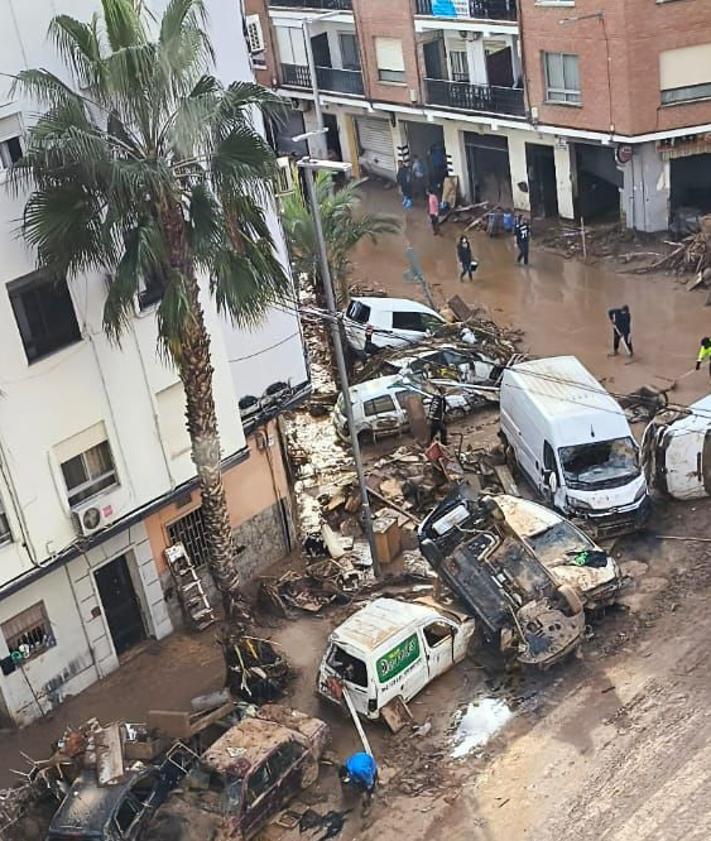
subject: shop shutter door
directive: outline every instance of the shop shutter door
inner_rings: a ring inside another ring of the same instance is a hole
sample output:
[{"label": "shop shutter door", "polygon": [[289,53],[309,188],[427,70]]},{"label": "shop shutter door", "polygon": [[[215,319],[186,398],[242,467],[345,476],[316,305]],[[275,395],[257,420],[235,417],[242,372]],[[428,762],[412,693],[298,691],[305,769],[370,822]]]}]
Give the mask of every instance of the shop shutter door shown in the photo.
[{"label": "shop shutter door", "polygon": [[386,171],[394,175],[396,171],[395,155],[389,121],[370,118],[357,118],[357,124],[358,136],[364,163]]}]

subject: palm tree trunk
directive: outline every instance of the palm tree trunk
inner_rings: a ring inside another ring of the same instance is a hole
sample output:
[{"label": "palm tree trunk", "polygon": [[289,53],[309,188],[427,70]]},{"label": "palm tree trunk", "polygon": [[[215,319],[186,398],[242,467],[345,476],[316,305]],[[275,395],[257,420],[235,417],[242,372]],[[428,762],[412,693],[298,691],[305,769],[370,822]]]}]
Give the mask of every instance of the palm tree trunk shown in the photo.
[{"label": "palm tree trunk", "polygon": [[208,544],[208,566],[216,586],[222,595],[226,611],[229,612],[236,596],[238,577],[235,561],[235,550],[221,471],[221,453],[215,404],[212,386],[213,376],[210,354],[210,339],[205,324],[204,313],[199,300],[199,289],[194,266],[186,247],[182,214],[179,209],[173,213],[168,212],[163,219],[171,252],[169,260],[173,269],[181,273],[189,305],[190,314],[180,337],[178,358],[175,359],[186,396],[186,420],[192,448],[192,458],[197,471],[202,501],[202,513]]}]

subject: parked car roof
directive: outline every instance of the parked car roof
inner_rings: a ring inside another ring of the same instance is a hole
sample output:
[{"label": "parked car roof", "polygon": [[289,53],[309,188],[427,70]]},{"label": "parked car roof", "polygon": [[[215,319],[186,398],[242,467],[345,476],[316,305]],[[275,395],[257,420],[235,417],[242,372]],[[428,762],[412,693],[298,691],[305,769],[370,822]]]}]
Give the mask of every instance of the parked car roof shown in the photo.
[{"label": "parked car roof", "polygon": [[407,311],[422,312],[433,315],[444,322],[444,320],[441,315],[434,310],[427,306],[414,300],[398,298],[384,297],[352,297],[350,301],[357,301],[371,307],[391,311],[397,309],[406,309]]},{"label": "parked car roof", "polygon": [[52,819],[49,829],[49,836],[67,834],[81,834],[82,839],[94,836],[103,838],[104,827],[124,799],[137,777],[141,776],[142,771],[128,771],[119,782],[109,785],[98,786],[94,770],[83,770],[77,778]]},{"label": "parked car roof", "polygon": [[406,626],[416,621],[436,616],[437,612],[435,608],[422,604],[408,602],[387,598],[378,598],[355,613],[333,631],[330,639],[336,643],[352,644],[367,651],[374,651],[402,630]]},{"label": "parked car roof", "polygon": [[398,389],[394,388],[399,385],[401,390],[406,390],[407,386],[402,381],[402,376],[398,374],[394,374],[365,381],[365,382],[350,387],[351,399],[359,398],[363,400],[385,393],[393,393]]}]

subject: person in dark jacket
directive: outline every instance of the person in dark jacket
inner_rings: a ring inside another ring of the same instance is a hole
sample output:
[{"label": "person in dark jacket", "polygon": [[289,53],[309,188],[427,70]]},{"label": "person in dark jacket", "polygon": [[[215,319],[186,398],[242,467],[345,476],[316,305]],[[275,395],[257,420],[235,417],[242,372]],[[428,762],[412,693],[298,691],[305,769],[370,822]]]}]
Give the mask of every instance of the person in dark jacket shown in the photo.
[{"label": "person in dark jacket", "polygon": [[473,260],[471,246],[466,236],[462,235],[457,242],[457,257],[461,267],[460,278],[461,282],[466,274],[471,282],[476,265]]},{"label": "person in dark jacket", "polygon": [[528,221],[523,215],[518,215],[514,231],[517,247],[518,248],[517,263],[521,264],[528,265],[529,261],[529,249],[531,234],[530,226]]},{"label": "person in dark jacket", "polygon": [[430,429],[430,443],[439,435],[440,442],[446,446],[448,441],[448,437],[446,425],[446,412],[447,410],[446,399],[443,392],[440,390],[434,394],[428,408],[428,418]]},{"label": "person in dark jacket", "polygon": [[619,349],[620,341],[623,341],[631,357],[633,354],[633,350],[631,338],[631,315],[628,305],[623,305],[620,309],[609,309],[608,316],[613,326],[613,348],[612,355],[617,355]]},{"label": "person in dark jacket", "polygon": [[413,185],[413,179],[411,166],[402,160],[399,167],[396,178],[403,200],[403,206],[411,205],[412,201]]}]

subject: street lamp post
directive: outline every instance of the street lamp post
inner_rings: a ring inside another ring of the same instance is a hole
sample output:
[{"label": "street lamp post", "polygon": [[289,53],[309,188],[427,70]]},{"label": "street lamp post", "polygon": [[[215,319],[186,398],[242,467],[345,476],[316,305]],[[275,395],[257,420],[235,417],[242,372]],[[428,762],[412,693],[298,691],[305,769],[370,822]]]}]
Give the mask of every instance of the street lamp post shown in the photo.
[{"label": "street lamp post", "polygon": [[[305,50],[311,83],[314,95],[314,108],[316,116],[318,133],[314,133],[314,143],[312,149],[313,157],[326,159],[327,146],[325,138],[324,123],[316,68],[311,41],[310,30],[311,19],[305,17],[302,23]],[[333,10],[317,17],[318,22],[340,15],[341,11]]]},{"label": "street lamp post", "polygon": [[319,170],[349,172],[351,164],[347,163],[315,160],[310,158],[304,158],[297,163],[304,173],[306,186],[313,216],[319,262],[324,288],[327,308],[334,349],[345,413],[348,425],[354,461],[358,478],[366,537],[369,545],[374,575],[380,577],[380,565],[373,530],[373,520],[358,438],[355,426],[347,371],[341,335],[341,323],[336,305],[323,230],[321,215],[316,192],[313,173]]}]

